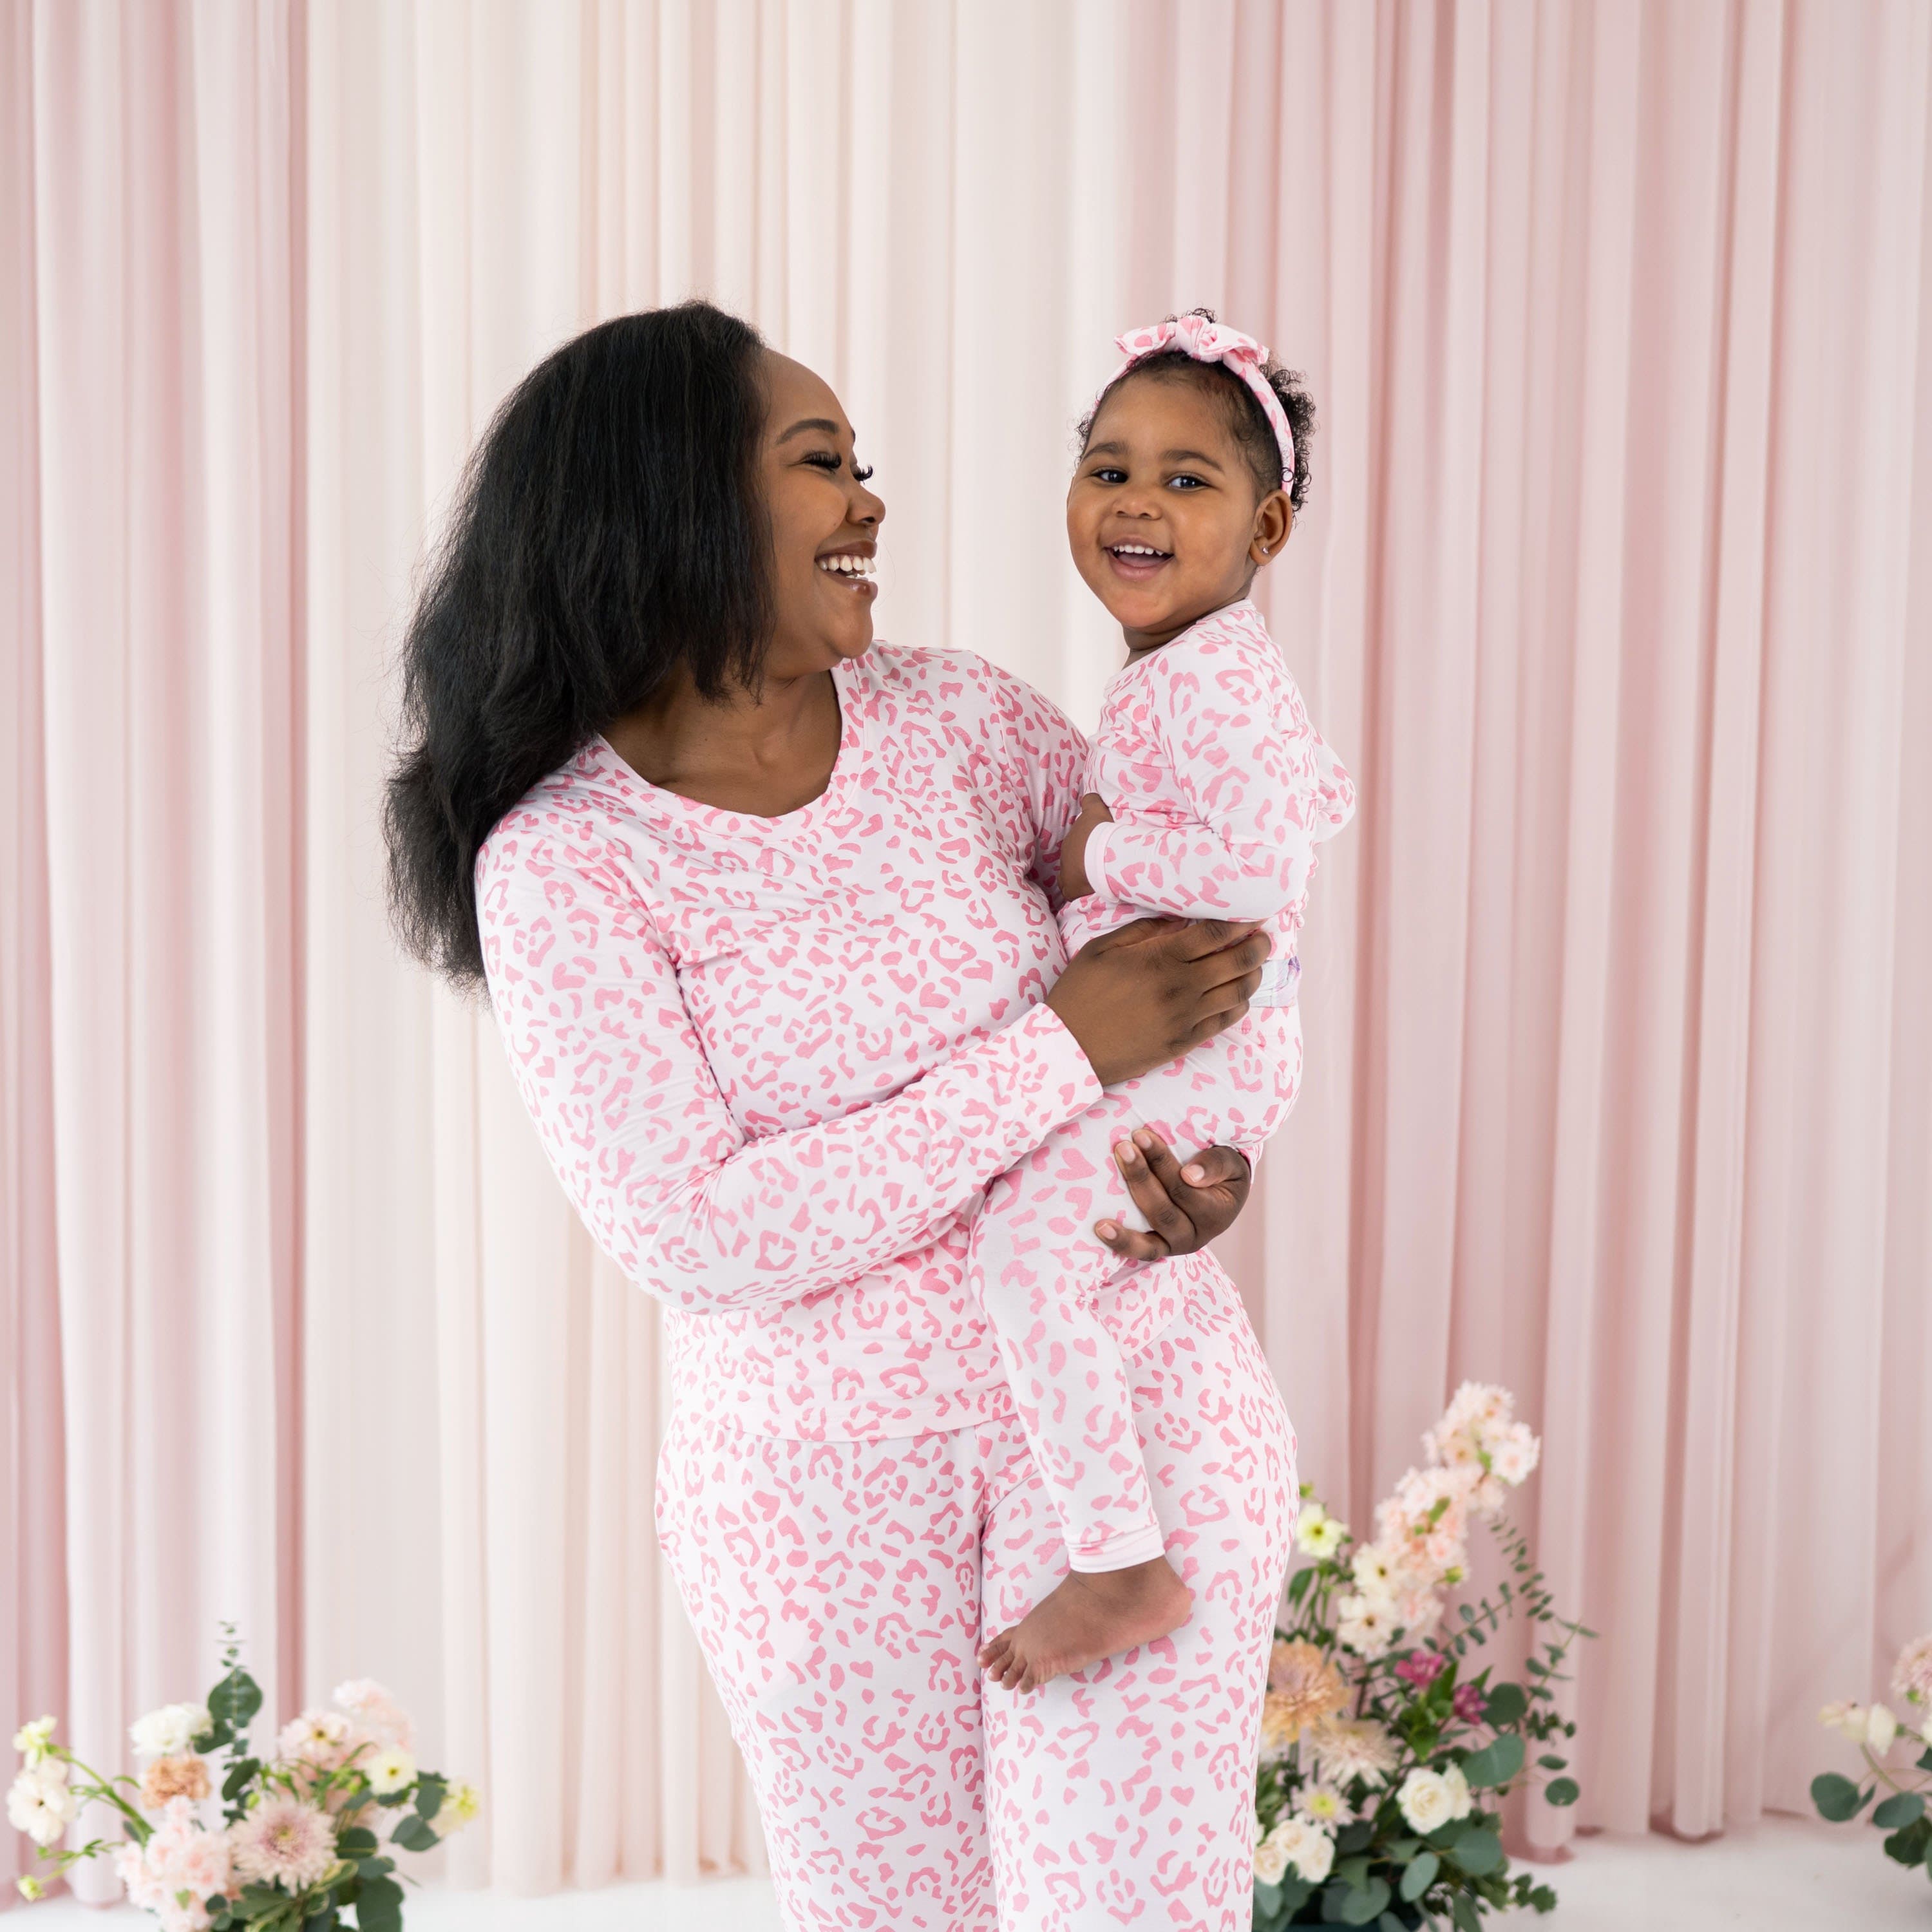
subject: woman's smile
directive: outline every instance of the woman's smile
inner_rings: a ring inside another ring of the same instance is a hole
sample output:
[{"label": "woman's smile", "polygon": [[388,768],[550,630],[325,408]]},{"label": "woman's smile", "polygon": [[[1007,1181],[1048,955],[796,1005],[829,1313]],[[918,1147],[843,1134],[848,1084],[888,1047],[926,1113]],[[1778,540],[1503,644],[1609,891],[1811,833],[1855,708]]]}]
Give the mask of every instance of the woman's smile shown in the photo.
[{"label": "woman's smile", "polygon": [[876,545],[848,544],[820,554],[816,560],[819,571],[832,580],[834,595],[855,594],[868,602],[876,597],[878,587],[874,578]]}]

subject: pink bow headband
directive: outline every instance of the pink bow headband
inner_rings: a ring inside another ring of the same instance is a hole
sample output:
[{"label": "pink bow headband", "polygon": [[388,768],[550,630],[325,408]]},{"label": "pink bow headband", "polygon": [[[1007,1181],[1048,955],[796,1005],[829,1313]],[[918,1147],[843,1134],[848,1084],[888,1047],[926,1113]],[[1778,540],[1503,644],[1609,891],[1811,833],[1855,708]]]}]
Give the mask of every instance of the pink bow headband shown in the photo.
[{"label": "pink bow headband", "polygon": [[1274,433],[1282,460],[1284,485],[1292,485],[1297,463],[1292,433],[1280,399],[1262,372],[1270,354],[1268,348],[1244,333],[1198,315],[1187,314],[1128,332],[1116,338],[1116,346],[1126,358],[1096,398],[1095,408],[1109,389],[1141,361],[1163,351],[1179,350],[1198,362],[1220,363],[1235,375],[1255,397]]}]

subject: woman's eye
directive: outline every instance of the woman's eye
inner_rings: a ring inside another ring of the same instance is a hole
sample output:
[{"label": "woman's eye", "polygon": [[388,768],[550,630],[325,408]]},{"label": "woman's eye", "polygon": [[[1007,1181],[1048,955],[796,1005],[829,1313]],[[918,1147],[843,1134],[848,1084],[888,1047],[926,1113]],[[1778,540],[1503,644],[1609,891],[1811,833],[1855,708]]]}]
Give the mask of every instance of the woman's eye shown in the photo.
[{"label": "woman's eye", "polygon": [[835,452],[820,451],[809,453],[802,459],[807,464],[836,472],[842,467],[842,458]]},{"label": "woman's eye", "polygon": [[861,484],[869,482],[876,472],[874,466],[855,466],[853,472],[856,481]]}]

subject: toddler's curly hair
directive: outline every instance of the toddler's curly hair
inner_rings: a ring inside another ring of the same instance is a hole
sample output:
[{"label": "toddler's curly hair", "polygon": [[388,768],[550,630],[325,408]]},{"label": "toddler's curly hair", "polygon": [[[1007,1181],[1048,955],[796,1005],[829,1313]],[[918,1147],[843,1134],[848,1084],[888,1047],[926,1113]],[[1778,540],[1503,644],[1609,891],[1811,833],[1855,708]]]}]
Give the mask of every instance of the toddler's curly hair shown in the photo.
[{"label": "toddler's curly hair", "polygon": [[[1078,426],[1079,454],[1084,455],[1100,408],[1122,383],[1145,376],[1192,382],[1222,402],[1231,431],[1250,469],[1259,499],[1278,487],[1286,488],[1297,517],[1303,509],[1310,479],[1310,442],[1316,426],[1316,406],[1300,373],[1286,369],[1270,357],[1262,372],[1280,402],[1292,433],[1296,458],[1292,479],[1282,477],[1276,436],[1258,400],[1239,377],[1220,363],[1199,362],[1180,348],[1150,355],[1136,363],[1108,386]],[[1212,322],[1218,319],[1213,310],[1200,307],[1186,312]]]}]

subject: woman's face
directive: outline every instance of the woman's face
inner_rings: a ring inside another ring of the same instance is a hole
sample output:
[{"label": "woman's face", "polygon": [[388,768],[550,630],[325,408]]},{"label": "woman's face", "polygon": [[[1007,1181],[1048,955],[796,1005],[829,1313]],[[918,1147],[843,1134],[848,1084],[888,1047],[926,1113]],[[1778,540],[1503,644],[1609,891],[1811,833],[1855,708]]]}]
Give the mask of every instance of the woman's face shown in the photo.
[{"label": "woman's face", "polygon": [[864,484],[870,472],[856,462],[853,431],[835,394],[820,376],[792,359],[769,351],[764,358],[768,411],[763,457],[764,488],[771,522],[776,625],[764,670],[776,678],[801,676],[862,655],[872,641],[872,607],[877,590],[872,574],[884,505]]}]

